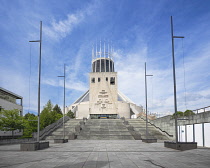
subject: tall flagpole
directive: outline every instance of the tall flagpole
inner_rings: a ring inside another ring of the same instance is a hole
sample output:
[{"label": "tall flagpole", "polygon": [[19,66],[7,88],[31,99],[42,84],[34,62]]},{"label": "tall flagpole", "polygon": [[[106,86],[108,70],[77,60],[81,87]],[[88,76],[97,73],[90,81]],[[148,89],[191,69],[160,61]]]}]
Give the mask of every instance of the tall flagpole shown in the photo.
[{"label": "tall flagpole", "polygon": [[148,116],[147,103],[147,76],[154,76],[152,75],[147,75],[146,70],[146,61],[145,64],[145,100],[146,114],[146,139],[148,139]]},{"label": "tall flagpole", "polygon": [[41,56],[42,40],[42,21],[40,21],[40,40],[30,41],[28,42],[39,42],[40,44],[39,60],[39,64],[38,75],[38,119],[37,134],[37,142],[41,141],[40,140],[40,94],[41,78]]},{"label": "tall flagpole", "polygon": [[176,145],[176,149],[179,149],[177,148],[178,146],[178,137],[177,122],[177,104],[176,89],[176,79],[175,64],[174,49],[174,38],[185,38],[182,36],[174,36],[173,31],[173,19],[171,15],[171,31],[172,47],[172,54],[173,70],[173,74],[174,90],[174,105],[175,121],[175,135]]},{"label": "tall flagpole", "polygon": [[64,65],[64,75],[62,76],[57,76],[59,77],[63,77],[64,79],[64,98],[63,111],[63,139],[65,139],[65,119],[64,121],[65,113],[65,77],[66,79],[65,70],[65,63]]}]

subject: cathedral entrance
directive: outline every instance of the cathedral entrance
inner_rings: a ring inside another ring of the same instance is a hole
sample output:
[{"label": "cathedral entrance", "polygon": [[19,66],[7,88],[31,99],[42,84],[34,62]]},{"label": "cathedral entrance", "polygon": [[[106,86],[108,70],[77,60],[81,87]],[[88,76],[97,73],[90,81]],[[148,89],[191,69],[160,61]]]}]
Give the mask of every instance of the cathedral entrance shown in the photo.
[{"label": "cathedral entrance", "polygon": [[93,119],[117,119],[117,114],[90,114],[90,118]]}]

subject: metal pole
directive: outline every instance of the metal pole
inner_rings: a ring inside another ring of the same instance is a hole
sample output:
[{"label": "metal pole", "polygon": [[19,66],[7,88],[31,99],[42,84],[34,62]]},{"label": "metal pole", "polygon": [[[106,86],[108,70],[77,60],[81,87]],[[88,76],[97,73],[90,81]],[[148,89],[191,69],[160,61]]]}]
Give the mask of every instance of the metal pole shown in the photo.
[{"label": "metal pole", "polygon": [[38,133],[37,139],[38,143],[40,140],[39,136],[40,138],[40,92],[41,78],[41,54],[42,40],[42,21],[40,21],[40,50],[39,65],[39,77],[38,92],[38,131],[37,129]]},{"label": "metal pole", "polygon": [[145,100],[146,104],[145,102],[146,106],[146,139],[148,139],[148,117],[147,104],[147,78],[146,77],[149,76],[154,76],[152,75],[147,75],[146,70],[146,61],[145,63]]},{"label": "metal pole", "polygon": [[65,115],[65,77],[66,79],[65,70],[65,63],[64,65],[64,103],[63,112],[64,110],[63,119],[63,126],[64,136],[64,140],[65,138],[65,123],[64,119]]},{"label": "metal pole", "polygon": [[146,73],[146,61],[145,63],[145,95],[146,109],[146,140],[148,137],[148,126],[147,113],[147,86]]},{"label": "metal pole", "polygon": [[185,38],[181,36],[174,36],[173,33],[173,20],[171,15],[171,30],[172,46],[172,53],[173,69],[173,74],[174,90],[174,103],[175,119],[175,132],[176,144],[176,148],[177,150],[178,141],[178,137],[177,122],[177,105],[176,90],[176,78],[175,69],[175,65],[174,50],[174,38]]},{"label": "metal pole", "polygon": [[40,93],[41,77],[41,55],[42,39],[42,21],[40,21],[40,40],[28,41],[31,42],[38,42],[40,43],[40,47],[39,62],[38,77],[38,118],[37,122],[38,120],[37,133],[37,139],[38,143],[40,140]]},{"label": "metal pole", "polygon": [[173,74],[174,90],[174,104],[175,120],[175,132],[176,148],[177,150],[178,137],[177,122],[177,106],[176,91],[176,81],[175,70],[175,66],[174,51],[174,45],[173,30],[173,24],[172,15],[171,17],[171,30],[172,46],[172,53],[173,69]]},{"label": "metal pole", "polygon": [[63,77],[64,79],[64,98],[63,111],[63,139],[65,139],[65,119],[64,121],[65,113],[65,76],[66,78],[65,71],[65,63],[64,65],[64,75],[62,76],[57,76],[59,77]]}]

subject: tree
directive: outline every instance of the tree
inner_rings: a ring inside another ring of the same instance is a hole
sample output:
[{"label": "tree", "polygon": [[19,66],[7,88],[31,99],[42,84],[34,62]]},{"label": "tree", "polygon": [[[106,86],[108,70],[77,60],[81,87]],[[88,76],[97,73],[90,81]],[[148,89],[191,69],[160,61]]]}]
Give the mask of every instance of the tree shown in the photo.
[{"label": "tree", "polygon": [[32,113],[27,112],[29,113],[25,114],[24,119],[28,119],[32,117],[34,117],[36,116]]},{"label": "tree", "polygon": [[[177,111],[177,116],[178,118],[181,117],[193,115],[196,114],[191,110],[186,110],[185,112],[179,111]],[[173,118],[175,118],[175,112],[173,115]]]},{"label": "tree", "polygon": [[42,129],[51,124],[52,122],[53,124],[53,115],[52,117],[51,113],[53,109],[53,105],[50,100],[49,100],[46,105],[45,105],[43,110],[42,111],[40,115],[40,128]]},{"label": "tree", "polygon": [[54,120],[54,122],[63,117],[63,114],[60,107],[56,104],[53,109],[52,114],[52,116]]},{"label": "tree", "polygon": [[58,105],[59,104],[56,104],[53,109],[53,111],[54,111],[59,114],[63,115],[61,109]]},{"label": "tree", "polygon": [[14,139],[14,130],[21,129],[25,126],[24,125],[23,117],[19,115],[19,110],[17,109],[13,109],[15,110],[2,110],[0,113],[0,130],[7,131],[12,131],[12,136]]},{"label": "tree", "polygon": [[49,125],[53,123],[62,117],[62,113],[60,107],[58,105],[54,107],[53,106],[53,105],[50,100],[49,100],[42,111],[40,115],[40,125],[41,129],[42,129]]},{"label": "tree", "polygon": [[[177,118],[185,116],[183,115],[185,114],[181,111],[177,111]],[[172,117],[173,118],[175,118],[175,112]]]},{"label": "tree", "polygon": [[31,113],[27,113],[26,115],[25,113],[24,120],[24,125],[23,136],[24,138],[28,137],[26,138],[32,137],[32,133],[35,132],[37,132],[37,123],[38,125],[37,120],[37,116],[35,116],[35,115]]},{"label": "tree", "polygon": [[184,116],[188,116],[196,114],[191,110],[187,110],[184,112]]},{"label": "tree", "polygon": [[70,117],[71,118],[75,118],[75,117],[74,113],[70,110],[69,110],[66,115]]}]

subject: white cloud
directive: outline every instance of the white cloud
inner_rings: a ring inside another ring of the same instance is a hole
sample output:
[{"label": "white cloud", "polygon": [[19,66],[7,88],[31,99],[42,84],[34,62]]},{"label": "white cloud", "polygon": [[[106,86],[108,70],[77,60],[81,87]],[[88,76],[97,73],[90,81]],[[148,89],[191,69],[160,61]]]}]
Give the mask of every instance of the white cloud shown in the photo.
[{"label": "white cloud", "polygon": [[[71,90],[84,92],[88,90],[87,85],[86,87],[86,83],[81,82],[79,79],[73,78],[71,80],[67,79],[69,80],[66,80],[66,89],[70,89]],[[56,87],[62,87],[64,86],[63,81],[59,81],[59,83],[53,79],[45,79],[47,78],[43,79],[42,83],[46,85],[48,85]]]},{"label": "white cloud", "polygon": [[44,26],[43,28],[43,32],[48,36],[53,39],[58,39],[66,37],[69,33],[70,34],[74,27],[78,25],[84,18],[84,16],[83,12],[80,12],[76,14],[68,14],[66,20],[61,20],[57,22],[53,19],[52,23],[51,21],[51,26]]},{"label": "white cloud", "polygon": [[53,18],[50,24],[50,26],[44,26],[43,29],[43,33],[44,33],[49,37],[52,39],[57,40],[61,39],[65,37],[71,33],[75,27],[85,20],[85,18],[91,14],[92,14],[93,10],[97,7],[97,3],[95,2],[94,2],[88,6],[84,9],[71,14],[67,14],[66,19],[60,20],[58,20],[58,21]]},{"label": "white cloud", "polygon": [[[205,63],[210,61],[209,55],[210,51],[207,43],[200,52],[199,49],[194,49],[193,55],[186,55],[185,61],[185,87],[184,85],[184,70],[182,60],[179,60],[176,65],[176,72],[177,94],[177,98],[178,110],[185,111],[187,108],[193,110],[205,106],[209,106],[209,100],[210,90],[205,87],[203,88],[200,86],[205,86],[204,82],[208,83],[207,80],[209,76],[208,70],[208,64]],[[117,51],[116,56],[116,64],[118,71],[118,81],[119,89],[132,100],[136,103],[139,104],[145,105],[145,97],[144,74],[144,61],[148,54],[148,48],[141,48],[134,53],[128,53],[126,56],[122,55],[123,51]],[[149,111],[156,112],[164,114],[172,114],[174,111],[173,80],[172,75],[172,67],[171,63],[167,64],[170,65],[159,70],[156,65],[159,64],[159,60],[156,58],[153,60],[150,58],[147,63],[147,74],[151,74],[155,76],[147,78],[148,96],[148,107]],[[186,86],[186,103],[185,100],[185,88]]]}]

